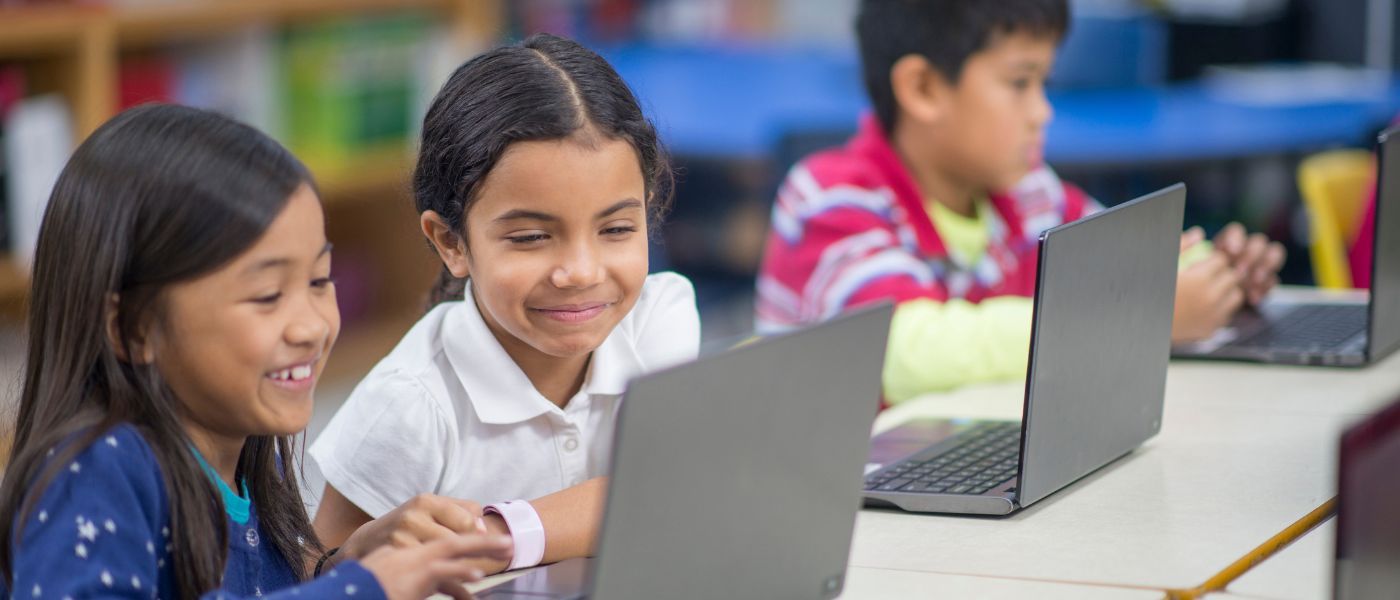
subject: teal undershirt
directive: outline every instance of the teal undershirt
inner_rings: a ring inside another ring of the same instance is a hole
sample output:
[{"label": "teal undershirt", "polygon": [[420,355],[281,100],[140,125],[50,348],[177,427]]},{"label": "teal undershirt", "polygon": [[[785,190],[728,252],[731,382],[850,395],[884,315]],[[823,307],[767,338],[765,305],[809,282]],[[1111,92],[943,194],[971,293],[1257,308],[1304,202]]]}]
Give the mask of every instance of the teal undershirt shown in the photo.
[{"label": "teal undershirt", "polygon": [[250,501],[246,481],[239,481],[242,492],[241,496],[233,491],[228,485],[218,474],[197,449],[191,446],[194,455],[210,479],[214,481],[221,493],[225,509],[229,518],[240,525],[247,525],[250,513]]}]

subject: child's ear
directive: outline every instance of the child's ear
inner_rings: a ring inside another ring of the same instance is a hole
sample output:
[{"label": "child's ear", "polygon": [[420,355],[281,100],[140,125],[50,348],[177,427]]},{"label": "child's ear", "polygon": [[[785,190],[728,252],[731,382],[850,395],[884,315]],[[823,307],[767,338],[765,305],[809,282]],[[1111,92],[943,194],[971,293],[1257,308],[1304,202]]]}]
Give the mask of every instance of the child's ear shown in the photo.
[{"label": "child's ear", "polygon": [[[105,329],[109,344],[118,360],[131,364],[151,364],[154,360],[154,351],[152,345],[148,343],[144,332],[138,333],[134,339],[125,339],[122,334],[118,319],[120,303],[119,295],[115,293],[109,293],[104,312]],[[136,356],[136,361],[132,360],[129,351]]]},{"label": "child's ear", "polygon": [[466,278],[469,274],[469,256],[464,237],[455,232],[437,212],[429,210],[423,212],[420,216],[420,225],[423,233],[432,244],[446,268],[457,278]]},{"label": "child's ear", "polygon": [[920,122],[931,123],[938,121],[946,111],[946,105],[951,95],[950,86],[945,77],[923,56],[916,54],[910,54],[902,57],[891,66],[890,77],[891,85],[898,111],[908,117]]}]

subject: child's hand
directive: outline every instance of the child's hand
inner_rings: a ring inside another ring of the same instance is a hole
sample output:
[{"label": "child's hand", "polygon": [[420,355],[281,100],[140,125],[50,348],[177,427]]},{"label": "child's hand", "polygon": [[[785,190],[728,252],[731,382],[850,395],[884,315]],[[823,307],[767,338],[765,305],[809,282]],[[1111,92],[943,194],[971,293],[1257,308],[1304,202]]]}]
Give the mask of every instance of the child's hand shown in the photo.
[{"label": "child's hand", "polygon": [[363,557],[383,546],[406,547],[416,546],[443,538],[451,538],[459,535],[487,533],[485,525],[481,520],[482,508],[474,502],[427,494],[423,494],[415,497],[391,512],[360,527],[346,540],[339,553],[349,558]]},{"label": "child's hand", "polygon": [[[1244,300],[1244,293],[1241,288],[1238,275],[1223,252],[1212,252],[1210,256],[1191,265],[1179,272],[1174,307],[1172,331],[1172,341],[1176,343],[1196,341],[1210,337],[1218,329],[1227,324]],[[1187,240],[1183,236],[1183,247]]]},{"label": "child's hand", "polygon": [[415,544],[403,547],[381,546],[362,559],[361,564],[373,574],[390,600],[420,600],[434,593],[446,594],[454,598],[471,600],[472,596],[461,583],[478,581],[484,577],[483,572],[466,559],[485,557],[508,560],[511,550],[511,539],[507,536],[472,533],[465,535],[446,535],[425,544]]},{"label": "child's hand", "polygon": [[1267,293],[1278,283],[1277,274],[1284,262],[1286,253],[1282,245],[1272,241],[1260,233],[1248,234],[1243,226],[1233,221],[1222,229],[1214,239],[1215,247],[1224,254],[1239,278],[1247,302],[1254,305],[1259,304]]}]

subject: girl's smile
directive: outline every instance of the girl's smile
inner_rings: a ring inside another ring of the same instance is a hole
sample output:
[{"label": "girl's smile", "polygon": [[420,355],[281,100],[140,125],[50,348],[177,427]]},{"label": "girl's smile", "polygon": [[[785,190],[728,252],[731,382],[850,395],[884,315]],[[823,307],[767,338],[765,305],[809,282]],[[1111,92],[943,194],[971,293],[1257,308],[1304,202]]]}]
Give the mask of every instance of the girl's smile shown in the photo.
[{"label": "girl's smile", "polygon": [[617,303],[613,302],[591,302],[589,303],[564,304],[529,308],[532,312],[550,319],[564,323],[581,323],[592,320]]},{"label": "girl's smile", "polygon": [[273,382],[273,384],[289,391],[302,392],[308,391],[315,387],[315,367],[321,357],[317,357],[305,362],[282,369],[267,373],[264,377]]}]

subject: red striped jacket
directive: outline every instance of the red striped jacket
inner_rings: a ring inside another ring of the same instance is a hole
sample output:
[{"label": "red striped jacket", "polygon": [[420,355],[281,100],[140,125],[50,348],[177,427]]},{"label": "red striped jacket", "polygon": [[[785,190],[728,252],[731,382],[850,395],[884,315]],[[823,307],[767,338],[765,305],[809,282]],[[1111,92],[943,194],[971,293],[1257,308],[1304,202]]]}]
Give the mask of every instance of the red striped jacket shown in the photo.
[{"label": "red striped jacket", "polygon": [[976,303],[984,298],[1006,295],[1030,296],[1034,292],[1038,235],[1045,230],[1098,210],[1100,206],[1079,188],[1061,181],[1048,166],[1035,170],[1008,192],[991,194],[988,250],[974,264],[964,264],[950,255],[936,231],[912,175],[906,169],[872,116],[862,118],[858,132],[845,146],[816,153],[795,165],[782,184],[772,211],[771,229],[757,282],[756,324],[760,332],[769,333],[824,320],[855,306],[885,298],[900,302],[923,297],[941,301],[957,297]]}]

